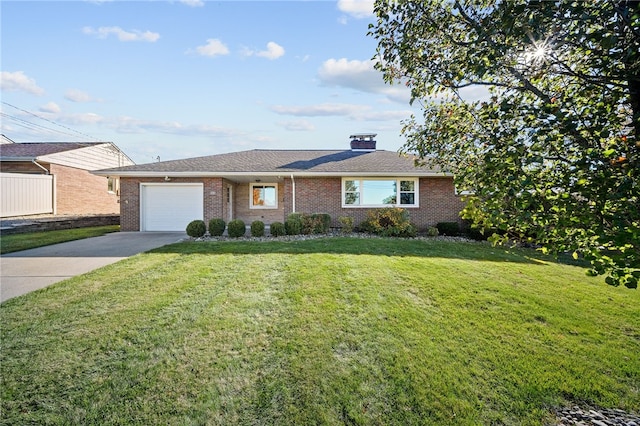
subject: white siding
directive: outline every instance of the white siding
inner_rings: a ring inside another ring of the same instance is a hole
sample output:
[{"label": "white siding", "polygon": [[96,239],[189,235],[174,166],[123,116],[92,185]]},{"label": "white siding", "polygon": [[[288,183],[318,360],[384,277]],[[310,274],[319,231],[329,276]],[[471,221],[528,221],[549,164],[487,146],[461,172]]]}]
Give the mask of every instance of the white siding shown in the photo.
[{"label": "white siding", "polygon": [[52,163],[90,171],[95,170],[125,166],[134,164],[130,159],[111,143],[97,145],[48,155],[39,157],[39,160]]},{"label": "white siding", "polygon": [[0,217],[7,217],[50,213],[54,212],[54,204],[53,176],[47,175],[35,175],[11,173],[0,173]]}]

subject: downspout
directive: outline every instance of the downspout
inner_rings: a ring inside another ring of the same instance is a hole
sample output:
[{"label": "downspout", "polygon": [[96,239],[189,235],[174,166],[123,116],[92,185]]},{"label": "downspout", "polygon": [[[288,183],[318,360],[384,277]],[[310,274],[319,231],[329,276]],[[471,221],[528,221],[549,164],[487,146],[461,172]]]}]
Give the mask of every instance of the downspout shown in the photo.
[{"label": "downspout", "polygon": [[38,159],[32,159],[32,163],[40,168],[45,171],[48,176],[50,174],[48,170],[44,167],[41,165],[36,161]]},{"label": "downspout", "polygon": [[295,213],[296,211],[296,190],[294,176],[295,175],[291,174],[292,186],[292,212]]}]

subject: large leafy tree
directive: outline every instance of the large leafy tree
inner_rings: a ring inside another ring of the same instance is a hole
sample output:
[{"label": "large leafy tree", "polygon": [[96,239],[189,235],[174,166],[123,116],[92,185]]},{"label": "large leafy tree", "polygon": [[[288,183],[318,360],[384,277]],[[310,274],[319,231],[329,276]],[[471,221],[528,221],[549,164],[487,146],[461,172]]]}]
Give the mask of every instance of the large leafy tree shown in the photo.
[{"label": "large leafy tree", "polygon": [[[402,82],[411,88],[412,102],[421,102],[423,118],[412,117],[404,121],[405,152],[417,153],[421,162],[433,162],[454,173],[458,189],[472,193],[463,214],[483,229],[497,230],[503,239],[532,240],[553,253],[568,251],[592,261],[592,273],[607,274],[607,283],[635,288],[640,277],[640,10],[639,1],[560,1],[433,0],[411,1],[376,0],[377,24],[370,25],[370,34],[378,40],[377,65],[389,83]],[[465,101],[465,89],[483,86],[488,94],[478,101]]]}]

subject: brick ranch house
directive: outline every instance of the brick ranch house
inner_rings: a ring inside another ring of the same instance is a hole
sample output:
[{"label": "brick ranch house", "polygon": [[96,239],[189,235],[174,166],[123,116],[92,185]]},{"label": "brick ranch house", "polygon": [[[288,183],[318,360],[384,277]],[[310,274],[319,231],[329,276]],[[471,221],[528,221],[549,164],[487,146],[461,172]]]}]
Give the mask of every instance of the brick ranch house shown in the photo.
[{"label": "brick ranch house", "polygon": [[241,219],[248,225],[255,220],[261,220],[267,225],[276,221],[282,223],[291,212],[331,214],[335,225],[339,216],[352,216],[357,224],[365,219],[367,211],[376,208],[394,206],[406,208],[412,221],[421,229],[443,221],[459,221],[459,213],[464,204],[455,193],[452,174],[415,166],[413,159],[394,152],[376,149],[375,134],[351,135],[351,150],[254,150],[115,168],[92,172],[99,176],[116,177],[120,179],[121,195],[121,231],[184,231],[190,220],[201,219],[207,222],[213,218],[221,218],[228,222],[232,219]]},{"label": "brick ranch house", "polygon": [[17,203],[27,202],[42,194],[28,186],[24,186],[28,175],[42,175],[51,176],[48,192],[50,213],[61,215],[79,215],[118,214],[120,209],[118,195],[118,183],[116,178],[107,178],[91,174],[92,170],[131,165],[135,163],[111,142],[90,142],[86,143],[64,142],[52,142],[16,143],[3,136],[0,146],[0,171],[3,178],[2,204],[3,208],[2,217],[30,214],[36,214],[45,212],[27,212],[28,207],[14,208]]}]

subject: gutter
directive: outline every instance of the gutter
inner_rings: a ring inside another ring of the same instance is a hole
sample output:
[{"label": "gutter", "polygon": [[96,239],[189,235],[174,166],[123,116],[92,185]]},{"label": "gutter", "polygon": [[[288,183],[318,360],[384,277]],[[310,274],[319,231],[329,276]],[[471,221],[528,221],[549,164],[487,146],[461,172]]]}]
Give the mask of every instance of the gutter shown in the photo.
[{"label": "gutter", "polygon": [[30,162],[32,163],[41,169],[46,172],[47,176],[51,173],[47,169],[37,162],[38,158],[30,157],[0,157],[0,161],[7,162]]},{"label": "gutter", "polygon": [[[243,177],[255,175],[276,177],[283,176],[283,172],[262,172],[258,171],[236,172],[208,172],[196,171],[192,172],[178,171],[122,171],[105,169],[107,170],[101,170],[91,171],[93,175],[112,177],[163,177],[167,176],[176,177],[191,177],[195,178],[208,177],[223,177],[227,178],[238,177]],[[418,173],[410,171],[382,172],[359,172],[299,172],[291,173],[291,176],[300,177],[399,177],[453,177],[453,173],[432,171]]]}]

